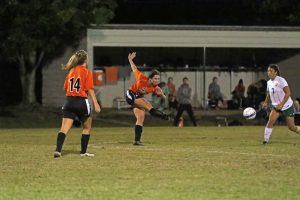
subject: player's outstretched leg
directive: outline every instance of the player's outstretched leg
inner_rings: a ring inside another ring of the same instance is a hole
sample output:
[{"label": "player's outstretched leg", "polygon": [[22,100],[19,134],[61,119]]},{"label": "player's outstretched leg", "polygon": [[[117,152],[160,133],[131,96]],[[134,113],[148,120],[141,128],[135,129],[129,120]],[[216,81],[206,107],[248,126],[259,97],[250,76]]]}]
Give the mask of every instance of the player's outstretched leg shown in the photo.
[{"label": "player's outstretched leg", "polygon": [[170,118],[168,115],[163,112],[153,108],[152,107],[149,111],[150,114],[155,117],[158,117],[165,120],[169,120]]}]

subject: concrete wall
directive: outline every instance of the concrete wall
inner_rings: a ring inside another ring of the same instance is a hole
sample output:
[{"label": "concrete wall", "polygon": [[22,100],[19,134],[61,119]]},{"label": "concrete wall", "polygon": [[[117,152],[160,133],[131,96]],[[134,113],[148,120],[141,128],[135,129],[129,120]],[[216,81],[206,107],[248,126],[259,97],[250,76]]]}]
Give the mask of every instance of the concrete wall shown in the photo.
[{"label": "concrete wall", "polygon": [[66,64],[70,56],[78,49],[86,49],[86,38],[84,38],[81,42],[79,47],[74,50],[75,49],[69,48],[68,48],[62,56],[56,59],[51,63],[47,66],[43,68],[43,77],[42,98],[42,103],[44,106],[57,107],[61,107],[63,104],[65,100],[65,93],[63,89],[63,86],[65,78],[67,72],[61,69],[61,64]]}]

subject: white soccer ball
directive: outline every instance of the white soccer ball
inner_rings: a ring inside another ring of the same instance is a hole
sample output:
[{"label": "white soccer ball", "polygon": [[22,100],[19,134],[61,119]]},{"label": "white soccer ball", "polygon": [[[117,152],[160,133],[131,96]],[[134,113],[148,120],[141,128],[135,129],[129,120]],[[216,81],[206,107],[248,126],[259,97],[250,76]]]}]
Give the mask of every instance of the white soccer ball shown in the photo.
[{"label": "white soccer ball", "polygon": [[256,113],[255,109],[251,107],[246,107],[248,108],[245,108],[243,112],[243,116],[247,119],[254,119],[256,117]]}]

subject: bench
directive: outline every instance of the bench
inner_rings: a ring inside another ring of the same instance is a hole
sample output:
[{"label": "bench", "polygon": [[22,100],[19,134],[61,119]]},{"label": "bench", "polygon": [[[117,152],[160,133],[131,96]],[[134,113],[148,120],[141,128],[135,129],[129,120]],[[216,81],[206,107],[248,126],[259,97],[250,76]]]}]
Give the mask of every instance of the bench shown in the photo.
[{"label": "bench", "polygon": [[216,119],[216,120],[218,127],[221,127],[222,126],[221,122],[223,122],[225,126],[228,126],[228,122],[226,117],[221,116],[217,116]]}]

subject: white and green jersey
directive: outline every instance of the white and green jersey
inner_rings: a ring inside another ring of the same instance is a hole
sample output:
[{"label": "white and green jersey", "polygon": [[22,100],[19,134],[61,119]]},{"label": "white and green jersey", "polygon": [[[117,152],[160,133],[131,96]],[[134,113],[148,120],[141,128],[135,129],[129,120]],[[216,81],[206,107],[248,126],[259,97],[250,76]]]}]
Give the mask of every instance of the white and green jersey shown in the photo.
[{"label": "white and green jersey", "polygon": [[[280,76],[276,76],[274,80],[272,80],[270,79],[267,83],[267,91],[270,97],[272,104],[274,107],[281,103],[285,95],[283,88],[289,85],[287,84],[286,80],[282,77]],[[289,108],[293,105],[293,102],[290,96],[289,98],[283,106],[282,110],[285,110]]]}]

